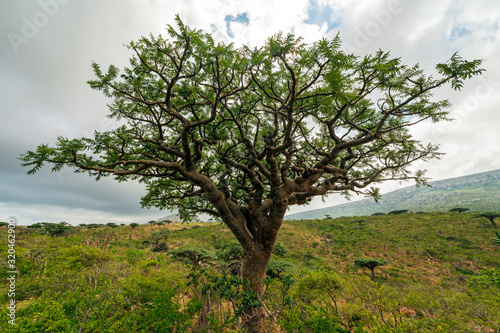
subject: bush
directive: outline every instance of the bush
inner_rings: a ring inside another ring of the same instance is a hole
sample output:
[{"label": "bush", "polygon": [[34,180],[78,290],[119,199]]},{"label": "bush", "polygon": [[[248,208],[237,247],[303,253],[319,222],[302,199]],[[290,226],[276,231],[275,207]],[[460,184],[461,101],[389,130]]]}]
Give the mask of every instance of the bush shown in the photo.
[{"label": "bush", "polygon": [[236,241],[226,243],[222,244],[216,252],[216,258],[226,263],[229,263],[233,261],[239,260],[243,257],[244,253],[244,250],[242,246]]},{"label": "bush", "polygon": [[278,241],[275,245],[273,252],[273,254],[274,254],[280,257],[285,257],[288,252],[287,248],[281,243],[279,242]]},{"label": "bush", "polygon": [[159,252],[168,251],[169,248],[167,243],[165,242],[161,242],[152,248],[153,253],[154,252]]},{"label": "bush", "polygon": [[296,266],[296,265],[288,261],[284,260],[270,260],[266,273],[269,277],[274,278],[280,278],[280,275],[284,273],[287,274],[293,273],[292,272]]}]

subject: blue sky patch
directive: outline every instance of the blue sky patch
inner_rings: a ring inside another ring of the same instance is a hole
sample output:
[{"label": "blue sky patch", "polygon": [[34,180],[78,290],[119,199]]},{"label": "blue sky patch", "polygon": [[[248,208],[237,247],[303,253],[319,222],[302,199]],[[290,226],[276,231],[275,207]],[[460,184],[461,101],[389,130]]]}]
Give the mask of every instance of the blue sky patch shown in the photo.
[{"label": "blue sky patch", "polygon": [[248,26],[249,22],[249,19],[246,12],[242,14],[238,14],[235,18],[233,15],[226,15],[226,17],[224,19],[226,23],[227,33],[230,38],[234,37],[234,35],[232,31],[231,32],[230,23],[233,22],[238,22]]},{"label": "blue sky patch", "polygon": [[319,4],[317,0],[310,1],[308,12],[308,19],[303,22],[310,24],[314,24],[320,26],[324,23],[326,23],[328,27],[328,31],[332,30],[340,25],[340,19],[333,20],[334,16],[333,11],[331,7],[327,5]]},{"label": "blue sky patch", "polygon": [[453,27],[451,32],[450,34],[450,38],[451,40],[455,40],[471,33],[471,31],[463,25],[457,25]]}]

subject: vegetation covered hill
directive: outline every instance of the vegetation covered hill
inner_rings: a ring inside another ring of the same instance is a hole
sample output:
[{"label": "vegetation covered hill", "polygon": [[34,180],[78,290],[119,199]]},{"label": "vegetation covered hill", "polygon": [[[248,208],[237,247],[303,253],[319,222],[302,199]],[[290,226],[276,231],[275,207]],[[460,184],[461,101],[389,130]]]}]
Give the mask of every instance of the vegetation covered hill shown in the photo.
[{"label": "vegetation covered hill", "polygon": [[[387,215],[287,221],[283,225],[268,272],[267,289],[264,300],[273,332],[500,332],[500,246],[494,245],[495,230],[486,218],[477,218],[473,212]],[[72,227],[67,225],[36,228],[17,227],[15,264],[18,272],[15,284],[16,315],[15,326],[10,325],[7,306],[1,306],[0,331],[19,332],[180,332],[237,332],[242,317],[241,304],[247,302],[260,306],[259,301],[243,293],[238,276],[238,259],[241,253],[226,226],[213,223],[150,225],[128,226]],[[8,276],[7,228],[2,225],[0,243],[2,254],[2,276]],[[2,279],[0,292],[3,304],[10,304],[9,281]],[[372,270],[368,263],[378,262]]]},{"label": "vegetation covered hill", "polygon": [[326,216],[334,217],[364,215],[370,215],[379,212],[387,213],[394,210],[409,209],[414,211],[435,212],[445,212],[456,207],[465,207],[473,211],[493,211],[500,210],[500,169],[488,172],[480,173],[467,176],[436,181],[430,183],[431,187],[421,187],[411,186],[382,195],[382,199],[377,203],[372,199],[367,199],[345,204],[293,214],[287,215],[286,219],[307,219],[322,218]]}]

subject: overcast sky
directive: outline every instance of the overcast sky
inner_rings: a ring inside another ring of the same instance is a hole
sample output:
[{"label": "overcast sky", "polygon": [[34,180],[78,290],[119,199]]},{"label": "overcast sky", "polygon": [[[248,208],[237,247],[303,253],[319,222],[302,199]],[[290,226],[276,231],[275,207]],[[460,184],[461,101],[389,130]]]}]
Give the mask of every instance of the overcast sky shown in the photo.
[{"label": "overcast sky", "polygon": [[[78,137],[91,135],[94,130],[108,130],[114,125],[107,117],[107,100],[100,93],[89,88],[85,81],[93,78],[90,63],[94,61],[106,67],[112,63],[122,68],[132,54],[122,45],[146,35],[164,33],[165,24],[173,24],[177,12],[187,25],[211,32],[216,40],[254,47],[261,45],[267,37],[279,31],[292,32],[310,42],[325,36],[332,37],[339,33],[347,51],[362,55],[381,49],[401,58],[408,66],[418,63],[431,74],[436,64],[447,60],[456,50],[465,59],[485,59],[486,72],[482,77],[469,81],[460,93],[444,87],[435,98],[448,98],[454,104],[450,111],[455,122],[441,124],[424,124],[412,130],[416,137],[427,142],[440,143],[445,156],[440,160],[415,165],[414,169],[428,169],[428,175],[436,180],[466,175],[500,168],[500,16],[500,0],[459,1],[447,0],[394,1],[382,0],[322,0],[300,1],[256,0],[252,1],[230,0],[211,1],[203,0],[99,0],[2,0],[0,4],[0,84],[1,88],[0,169],[0,220],[5,221],[13,215],[21,225],[42,221],[79,223],[136,222],[143,223],[168,214],[157,210],[141,210],[139,200],[145,193],[142,185],[134,183],[118,183],[109,178],[96,182],[84,174],[75,174],[69,169],[54,174],[47,168],[30,177],[17,159],[20,154],[42,143],[54,143],[57,136]],[[344,201],[333,194],[326,202],[316,201],[311,206],[293,208],[291,212],[323,207]],[[396,182],[382,187],[385,192],[409,185]]]}]

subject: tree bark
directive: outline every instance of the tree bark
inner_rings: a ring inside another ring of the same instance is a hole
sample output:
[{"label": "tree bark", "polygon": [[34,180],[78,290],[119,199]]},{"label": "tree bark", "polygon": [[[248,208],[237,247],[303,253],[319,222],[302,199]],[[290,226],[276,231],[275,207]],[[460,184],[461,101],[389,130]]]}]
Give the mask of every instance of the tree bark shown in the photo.
[{"label": "tree bark", "polygon": [[[250,244],[243,246],[245,250],[245,255],[243,259],[242,272],[242,277],[245,291],[255,292],[259,299],[263,302],[264,290],[264,286],[263,282],[274,247],[279,230],[282,223],[286,207],[281,205],[277,209],[266,218],[262,223],[258,223],[259,229]],[[246,330],[247,333],[263,333],[267,332],[267,327],[266,312],[264,306],[254,307],[245,305],[243,311],[242,325]]]},{"label": "tree bark", "polygon": [[[267,248],[261,244],[255,243],[253,245],[253,250],[247,252],[244,257],[242,271],[242,276],[245,290],[255,292],[261,301],[263,299],[264,289],[263,280],[265,276],[268,264],[270,260],[272,252],[272,248]],[[242,325],[246,330],[247,333],[263,333],[267,332],[265,311],[263,306],[257,307],[253,307],[245,305],[243,309],[243,318]]]}]

